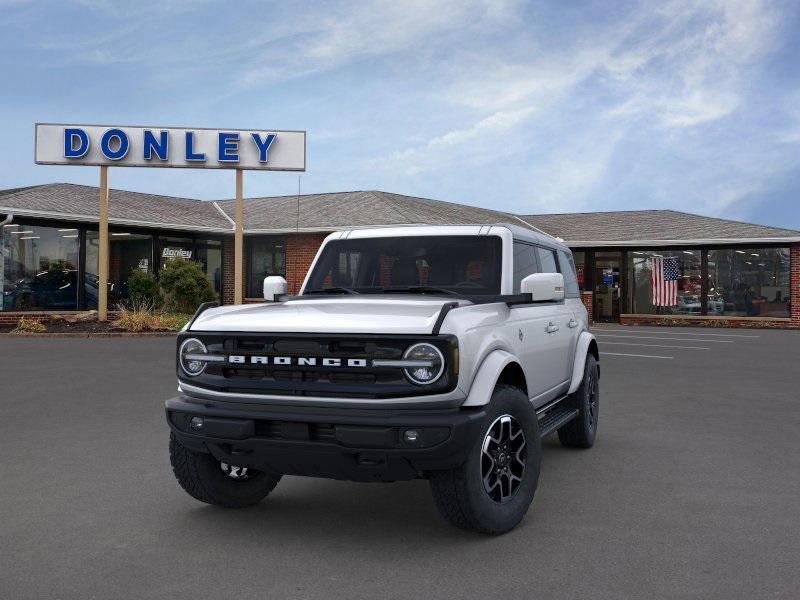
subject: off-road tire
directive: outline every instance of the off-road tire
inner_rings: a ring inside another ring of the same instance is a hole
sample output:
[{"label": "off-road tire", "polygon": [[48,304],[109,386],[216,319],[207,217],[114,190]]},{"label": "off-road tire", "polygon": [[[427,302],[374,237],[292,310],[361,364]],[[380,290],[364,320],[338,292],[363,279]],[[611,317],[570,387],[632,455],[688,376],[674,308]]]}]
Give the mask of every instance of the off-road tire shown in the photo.
[{"label": "off-road tire", "polygon": [[242,508],[258,504],[275,488],[282,476],[259,471],[251,473],[246,480],[231,479],[221,468],[220,463],[210,454],[195,452],[184,447],[172,433],[170,433],[169,452],[173,471],[181,487],[190,495],[199,501],[228,508]]},{"label": "off-road tire", "polygon": [[587,354],[584,370],[583,380],[578,388],[567,401],[572,402],[574,407],[578,409],[579,413],[577,417],[565,425],[558,429],[558,436],[562,446],[580,448],[589,448],[593,446],[596,438],[598,422],[600,393],[599,386],[599,372],[596,359],[592,354]]},{"label": "off-road tire", "polygon": [[[465,463],[455,469],[432,472],[429,477],[432,493],[437,507],[443,518],[456,527],[487,534],[502,534],[516,527],[525,515],[533,499],[538,482],[541,456],[541,442],[536,415],[525,393],[514,387],[499,384],[494,391],[484,420]],[[502,503],[493,500],[485,489],[482,473],[483,445],[490,428],[498,419],[509,414],[522,428],[527,456],[519,485],[514,494]]]}]

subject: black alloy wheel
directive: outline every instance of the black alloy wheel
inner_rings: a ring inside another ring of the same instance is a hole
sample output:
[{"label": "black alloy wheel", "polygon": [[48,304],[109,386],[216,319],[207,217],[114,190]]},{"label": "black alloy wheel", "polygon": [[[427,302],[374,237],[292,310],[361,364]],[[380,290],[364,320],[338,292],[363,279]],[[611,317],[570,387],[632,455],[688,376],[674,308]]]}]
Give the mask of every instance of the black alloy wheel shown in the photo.
[{"label": "black alloy wheel", "polygon": [[519,423],[513,416],[506,414],[497,418],[489,428],[483,440],[481,462],[481,476],[485,493],[495,502],[504,503],[510,500],[518,490],[524,476],[527,458],[527,449],[524,431]]}]

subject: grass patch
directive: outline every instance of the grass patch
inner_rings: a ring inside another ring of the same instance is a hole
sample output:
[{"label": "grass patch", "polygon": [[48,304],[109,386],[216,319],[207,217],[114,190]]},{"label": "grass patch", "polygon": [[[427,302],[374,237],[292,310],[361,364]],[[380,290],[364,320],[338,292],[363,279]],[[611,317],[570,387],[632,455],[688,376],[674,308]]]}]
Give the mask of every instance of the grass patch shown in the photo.
[{"label": "grass patch", "polygon": [[13,334],[42,333],[46,331],[46,327],[40,320],[33,318],[21,317],[16,326],[11,332]]}]

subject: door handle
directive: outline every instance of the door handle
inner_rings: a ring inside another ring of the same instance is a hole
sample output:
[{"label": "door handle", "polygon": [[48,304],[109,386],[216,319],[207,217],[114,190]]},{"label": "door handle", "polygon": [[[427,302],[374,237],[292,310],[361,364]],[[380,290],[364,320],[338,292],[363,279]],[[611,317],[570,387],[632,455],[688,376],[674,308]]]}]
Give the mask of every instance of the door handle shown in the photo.
[{"label": "door handle", "polygon": [[568,327],[573,328],[577,327],[579,323],[573,317],[568,323]]},{"label": "door handle", "polygon": [[553,333],[558,331],[559,329],[560,328],[551,321],[545,329],[546,333]]}]

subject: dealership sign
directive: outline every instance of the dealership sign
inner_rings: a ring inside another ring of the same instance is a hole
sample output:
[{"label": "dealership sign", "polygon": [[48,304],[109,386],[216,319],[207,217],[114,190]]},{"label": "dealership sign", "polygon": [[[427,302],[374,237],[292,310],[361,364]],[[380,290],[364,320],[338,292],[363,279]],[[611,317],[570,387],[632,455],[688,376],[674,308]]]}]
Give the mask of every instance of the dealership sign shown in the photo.
[{"label": "dealership sign", "polygon": [[165,247],[162,252],[162,258],[178,258],[186,260],[190,260],[192,257],[192,251],[187,249],[179,248]]},{"label": "dealership sign", "polygon": [[128,166],[194,168],[223,168],[290,171],[305,171],[306,137],[303,131],[252,130],[79,125],[37,123],[35,129],[35,163],[42,164],[97,166]]}]

